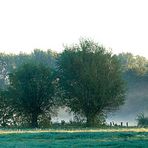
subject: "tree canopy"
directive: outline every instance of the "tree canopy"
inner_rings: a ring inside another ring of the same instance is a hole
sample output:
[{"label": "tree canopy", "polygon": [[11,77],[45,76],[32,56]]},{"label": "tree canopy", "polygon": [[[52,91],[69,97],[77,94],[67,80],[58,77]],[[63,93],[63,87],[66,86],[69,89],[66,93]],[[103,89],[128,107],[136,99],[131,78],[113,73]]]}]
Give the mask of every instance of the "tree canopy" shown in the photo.
[{"label": "tree canopy", "polygon": [[60,85],[64,92],[65,104],[75,113],[83,114],[86,117],[88,125],[93,125],[97,116],[118,108],[122,104],[124,103],[124,85],[121,73],[121,68],[119,63],[116,57],[111,52],[107,52],[104,47],[100,46],[96,43],[92,41],[88,40],[81,40],[79,45],[75,45],[71,47],[66,47],[63,53],[59,56],[58,63],[58,67],[59,81]]},{"label": "tree canopy", "polygon": [[39,115],[44,113],[47,111],[51,111],[54,104],[54,94],[53,75],[53,71],[50,69],[41,64],[29,63],[23,65],[17,69],[9,75],[10,81],[10,85],[9,90],[15,106],[17,107],[18,111],[22,112],[26,115],[28,115],[31,119],[31,123],[32,127],[37,127],[38,125],[38,121],[37,123],[38,117]]}]

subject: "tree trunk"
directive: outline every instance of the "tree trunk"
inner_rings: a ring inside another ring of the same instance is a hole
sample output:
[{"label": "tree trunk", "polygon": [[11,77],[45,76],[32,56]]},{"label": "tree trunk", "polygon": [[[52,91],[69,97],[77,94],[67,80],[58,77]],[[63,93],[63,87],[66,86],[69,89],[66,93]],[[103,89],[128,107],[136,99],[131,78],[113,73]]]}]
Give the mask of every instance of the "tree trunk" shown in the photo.
[{"label": "tree trunk", "polygon": [[6,124],[5,120],[5,116],[3,116],[2,119],[2,125],[1,123],[2,127],[4,127],[5,128],[7,124]]},{"label": "tree trunk", "polygon": [[90,127],[94,127],[95,125],[95,116],[89,115],[91,116],[86,117],[87,119],[87,126]]},{"label": "tree trunk", "polygon": [[32,117],[31,126],[33,128],[37,128],[38,126],[37,117],[38,119],[38,114],[36,113],[32,113]]}]

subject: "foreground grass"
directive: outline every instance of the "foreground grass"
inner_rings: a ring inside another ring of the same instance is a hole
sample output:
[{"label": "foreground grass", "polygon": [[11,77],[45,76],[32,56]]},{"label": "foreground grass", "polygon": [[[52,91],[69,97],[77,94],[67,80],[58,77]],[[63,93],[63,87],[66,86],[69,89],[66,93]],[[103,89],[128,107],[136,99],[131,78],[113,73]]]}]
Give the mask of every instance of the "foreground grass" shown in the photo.
[{"label": "foreground grass", "polygon": [[144,128],[126,128],[120,129],[91,129],[71,130],[60,130],[50,129],[42,130],[38,129],[34,130],[0,130],[0,147],[5,147],[22,148],[43,147],[47,148],[52,147],[79,147],[77,148],[84,147],[147,147],[148,145],[148,129]]}]

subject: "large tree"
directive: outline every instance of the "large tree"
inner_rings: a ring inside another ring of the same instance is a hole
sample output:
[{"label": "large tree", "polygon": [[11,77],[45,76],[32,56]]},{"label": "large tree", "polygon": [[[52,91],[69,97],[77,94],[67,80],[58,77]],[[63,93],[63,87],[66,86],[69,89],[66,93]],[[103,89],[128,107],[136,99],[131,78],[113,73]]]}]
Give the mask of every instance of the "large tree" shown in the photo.
[{"label": "large tree", "polygon": [[93,126],[98,116],[101,116],[109,111],[117,109],[120,105],[124,103],[124,83],[122,79],[122,75],[120,65],[118,61],[116,56],[112,55],[112,53],[105,50],[105,48],[92,41],[84,39],[80,41],[80,44],[69,47],[65,47],[65,49],[60,55],[57,62],[59,78],[59,83],[63,91],[63,97],[66,104],[74,113],[83,115],[86,117],[88,126]]},{"label": "large tree", "polygon": [[53,71],[48,67],[43,66],[45,65],[40,64],[36,64],[33,62],[31,63],[25,64],[21,66],[12,72],[9,77],[10,79],[10,87],[9,89],[14,106],[18,109],[18,112],[21,112],[29,117],[31,121],[31,126],[34,127],[38,127],[38,117],[47,111],[51,111],[55,102],[54,101],[54,94]]}]

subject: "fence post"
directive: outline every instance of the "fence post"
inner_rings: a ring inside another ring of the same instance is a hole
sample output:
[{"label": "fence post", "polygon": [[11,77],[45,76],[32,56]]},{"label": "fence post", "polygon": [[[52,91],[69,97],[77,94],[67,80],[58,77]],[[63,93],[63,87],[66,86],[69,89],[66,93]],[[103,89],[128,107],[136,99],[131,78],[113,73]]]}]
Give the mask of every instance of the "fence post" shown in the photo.
[{"label": "fence post", "polygon": [[121,128],[123,126],[123,122],[121,122]]},{"label": "fence post", "polygon": [[128,127],[128,122],[126,122],[126,126]]}]

